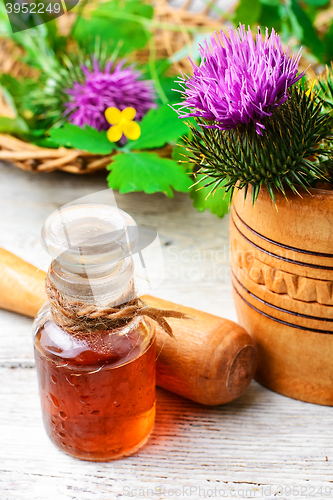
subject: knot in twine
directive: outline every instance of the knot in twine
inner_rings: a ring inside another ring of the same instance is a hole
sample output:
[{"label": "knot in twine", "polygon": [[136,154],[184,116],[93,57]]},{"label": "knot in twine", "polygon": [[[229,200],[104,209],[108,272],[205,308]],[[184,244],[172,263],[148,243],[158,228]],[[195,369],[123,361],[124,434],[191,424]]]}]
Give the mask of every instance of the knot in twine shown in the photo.
[{"label": "knot in twine", "polygon": [[167,310],[153,307],[146,304],[141,298],[137,298],[116,306],[103,308],[92,302],[88,303],[61,293],[50,280],[49,275],[47,275],[45,283],[45,289],[50,303],[52,316],[55,322],[64,329],[72,333],[78,332],[85,333],[92,333],[104,330],[110,330],[124,326],[133,320],[134,318],[146,316],[150,318],[157,323],[168,334],[173,337],[172,329],[165,318],[167,317],[183,319],[188,318],[185,314],[179,311],[173,310]]}]

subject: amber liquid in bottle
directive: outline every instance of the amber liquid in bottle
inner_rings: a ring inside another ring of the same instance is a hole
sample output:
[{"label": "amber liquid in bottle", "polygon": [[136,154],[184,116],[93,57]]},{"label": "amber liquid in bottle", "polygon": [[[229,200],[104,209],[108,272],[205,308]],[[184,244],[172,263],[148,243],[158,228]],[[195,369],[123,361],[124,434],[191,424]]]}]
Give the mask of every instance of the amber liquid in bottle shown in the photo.
[{"label": "amber liquid in bottle", "polygon": [[[105,461],[132,454],[146,441],[153,427],[155,415],[155,339],[149,335],[147,324],[142,320],[138,320],[122,329],[103,332],[74,334],[65,332],[51,320],[47,320],[35,334],[35,355],[44,424],[48,435],[52,442],[65,452],[78,458],[96,461]],[[147,339],[143,349],[142,339]]]}]

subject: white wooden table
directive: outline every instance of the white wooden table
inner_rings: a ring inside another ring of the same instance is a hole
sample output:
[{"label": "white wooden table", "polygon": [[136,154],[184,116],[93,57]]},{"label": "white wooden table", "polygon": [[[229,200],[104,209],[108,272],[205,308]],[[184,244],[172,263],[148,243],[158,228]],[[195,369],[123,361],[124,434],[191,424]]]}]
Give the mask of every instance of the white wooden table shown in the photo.
[{"label": "white wooden table", "polygon": [[[113,500],[117,498],[187,499],[214,498],[333,498],[333,409],[295,401],[274,393],[253,382],[243,396],[230,404],[214,408],[203,407],[158,388],[157,417],[154,432],[147,445],[137,454],[129,458],[109,463],[90,463],[71,458],[54,447],[43,430],[34,366],[31,333],[31,319],[5,311],[0,311],[0,500]],[[132,214],[138,223],[157,227],[163,246],[167,278],[156,292],[158,296],[236,320],[232,299],[228,267],[228,218],[221,220],[207,212],[198,214],[187,195],[177,194],[173,200],[161,195],[136,194],[116,195],[118,206]],[[8,165],[0,165],[0,245],[42,268],[47,269],[48,258],[39,245],[40,226],[49,213],[58,207],[84,195],[107,188],[104,173],[83,177],[60,173],[32,175]]]}]

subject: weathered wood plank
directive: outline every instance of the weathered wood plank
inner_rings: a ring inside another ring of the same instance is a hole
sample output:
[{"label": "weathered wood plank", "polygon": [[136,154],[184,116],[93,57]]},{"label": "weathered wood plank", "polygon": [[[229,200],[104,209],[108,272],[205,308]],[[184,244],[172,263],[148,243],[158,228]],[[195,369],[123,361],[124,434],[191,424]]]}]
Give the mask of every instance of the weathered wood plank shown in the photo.
[{"label": "weathered wood plank", "polygon": [[[191,486],[193,499],[200,499],[198,488],[222,490],[221,496],[247,498],[273,498],[279,487],[295,486],[307,488],[307,498],[311,498],[309,486],[327,488],[331,495],[332,475],[333,445],[329,437],[333,419],[331,408],[312,405],[292,400],[271,392],[253,382],[242,397],[230,404],[213,408],[201,406],[162,390],[158,390],[157,417],[154,432],[146,446],[135,456],[114,462],[94,464],[73,459],[59,451],[50,443],[44,431],[42,424],[34,369],[11,369],[1,368],[0,373],[0,383],[2,395],[0,410],[0,490],[2,499],[44,500],[48,498],[110,500],[116,498],[126,498],[131,490],[162,488],[161,495],[152,495],[148,498],[168,498],[173,495],[163,494],[163,488],[183,491],[181,496],[174,494],[176,498],[185,498]],[[263,495],[263,488],[271,485],[271,494]],[[316,498],[326,498],[324,493]],[[283,498],[293,497],[285,494]]]}]

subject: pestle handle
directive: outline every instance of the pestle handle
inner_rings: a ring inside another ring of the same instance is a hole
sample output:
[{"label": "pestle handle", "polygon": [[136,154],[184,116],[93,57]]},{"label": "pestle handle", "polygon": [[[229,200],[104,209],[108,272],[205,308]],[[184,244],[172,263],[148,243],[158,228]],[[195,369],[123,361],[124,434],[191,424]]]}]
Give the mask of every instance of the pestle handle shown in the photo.
[{"label": "pestle handle", "polygon": [[[241,395],[249,384],[254,375],[257,364],[257,353],[253,338],[242,327],[235,323],[217,316],[147,295],[141,298],[149,305],[165,309],[174,309],[184,312],[190,319],[167,318],[173,330],[174,338],[170,338],[160,327],[156,325],[157,359],[157,385],[202,404],[215,405],[229,402]],[[0,307],[9,310],[34,317],[46,300],[44,288],[45,273],[8,251],[0,249]]]},{"label": "pestle handle", "polygon": [[173,329],[174,339],[171,338],[157,325],[157,385],[197,402],[208,405],[216,405],[229,402],[240,396],[248,386],[254,375],[257,365],[257,352],[254,341],[250,335],[240,326],[234,322],[217,316],[147,295],[141,298],[151,306],[179,310],[188,315],[191,319],[183,320],[168,318],[169,323]]},{"label": "pestle handle", "polygon": [[11,311],[26,315],[31,317],[35,317],[37,313],[46,300],[45,291],[44,293],[45,284],[44,284],[46,273],[13,254],[4,249],[0,248],[0,307]]}]

